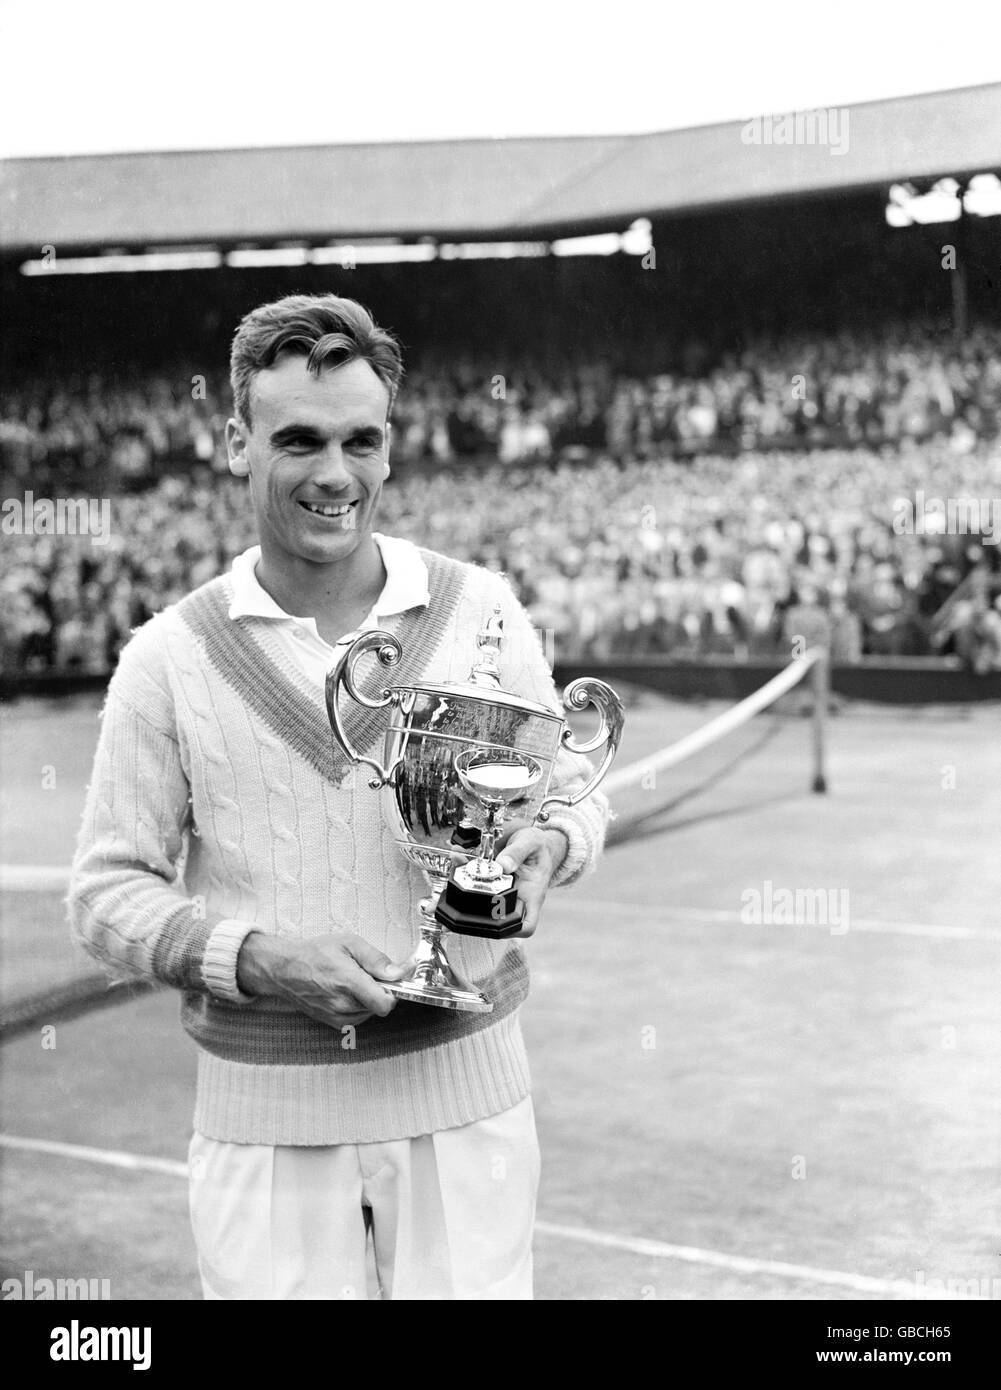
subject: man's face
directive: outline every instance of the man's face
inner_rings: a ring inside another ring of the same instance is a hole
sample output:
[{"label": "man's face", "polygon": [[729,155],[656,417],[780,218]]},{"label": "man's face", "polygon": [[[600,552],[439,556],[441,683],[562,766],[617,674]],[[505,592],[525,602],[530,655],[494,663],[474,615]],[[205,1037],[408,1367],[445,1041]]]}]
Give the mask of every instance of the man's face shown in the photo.
[{"label": "man's face", "polygon": [[388,391],[368,363],[358,360],[311,375],[304,356],[285,354],[272,367],[257,374],[251,386],[251,427],[231,419],[227,427],[230,468],[236,475],[249,476],[251,493],[264,553],[297,558],[319,564],[337,563],[347,558],[370,534],[384,479],[389,473]]}]

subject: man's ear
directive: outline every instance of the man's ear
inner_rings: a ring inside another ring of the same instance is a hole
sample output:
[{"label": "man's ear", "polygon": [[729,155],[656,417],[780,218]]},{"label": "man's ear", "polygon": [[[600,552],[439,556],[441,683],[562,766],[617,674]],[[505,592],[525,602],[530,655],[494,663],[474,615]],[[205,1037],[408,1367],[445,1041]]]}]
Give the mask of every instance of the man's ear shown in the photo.
[{"label": "man's ear", "polygon": [[392,442],[392,424],[387,420],[385,434],[385,442],[383,467],[384,479],[390,476],[391,469],[389,460]]},{"label": "man's ear", "polygon": [[249,476],[250,470],[249,461],[247,457],[247,433],[246,428],[236,417],[231,417],[226,423],[225,434],[229,469],[233,475],[240,477]]}]

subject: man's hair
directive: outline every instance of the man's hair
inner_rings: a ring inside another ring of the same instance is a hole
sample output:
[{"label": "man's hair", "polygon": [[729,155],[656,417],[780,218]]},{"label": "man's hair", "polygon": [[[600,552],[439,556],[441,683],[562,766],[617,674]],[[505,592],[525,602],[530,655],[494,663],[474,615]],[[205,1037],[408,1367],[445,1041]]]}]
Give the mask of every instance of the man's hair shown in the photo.
[{"label": "man's hair", "polygon": [[389,406],[392,407],[404,370],[400,347],[393,335],[376,325],[368,310],[356,301],[331,295],[292,295],[256,308],[243,318],[235,334],[231,348],[230,375],[237,418],[246,425],[251,425],[250,393],[255,374],[272,366],[283,353],[307,356],[307,369],[317,377],[324,368],[334,368],[358,359],[367,362],[389,391]]}]

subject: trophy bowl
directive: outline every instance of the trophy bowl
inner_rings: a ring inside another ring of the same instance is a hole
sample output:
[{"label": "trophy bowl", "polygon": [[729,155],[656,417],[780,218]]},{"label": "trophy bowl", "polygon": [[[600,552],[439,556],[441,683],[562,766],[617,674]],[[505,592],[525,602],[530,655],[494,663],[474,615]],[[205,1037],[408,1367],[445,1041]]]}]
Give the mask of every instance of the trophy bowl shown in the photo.
[{"label": "trophy bowl", "polygon": [[[563,714],[501,688],[498,661],[503,628],[498,607],[476,639],[481,652],[466,683],[417,683],[386,687],[374,697],[360,690],[356,668],[361,659],[374,655],[384,669],[397,665],[403,654],[399,640],[385,631],[367,631],[350,643],[327,675],[324,695],[334,740],[352,762],[372,768],[369,788],[382,791],[386,816],[401,854],[424,872],[431,892],[420,903],[419,935],[409,979],[383,986],[399,998],[466,1012],[491,1012],[493,1005],[474,984],[464,979],[448,962],[445,940],[448,931],[494,937],[517,933],[517,877],[501,875],[492,857],[505,812],[516,806],[518,818],[544,825],[549,804],[574,805],[594,790],[605,775],[619,743],[624,715],[617,694],[603,682],[586,677],[573,681],[564,694],[564,709],[578,711],[593,703],[602,718],[596,737],[577,744]],[[367,710],[389,710],[382,762],[354,749],[342,709],[342,696]],[[604,744],[606,749],[601,765],[582,788],[570,795],[549,796],[549,784],[559,750],[585,754]],[[468,895],[449,910],[446,884],[452,896]]]}]

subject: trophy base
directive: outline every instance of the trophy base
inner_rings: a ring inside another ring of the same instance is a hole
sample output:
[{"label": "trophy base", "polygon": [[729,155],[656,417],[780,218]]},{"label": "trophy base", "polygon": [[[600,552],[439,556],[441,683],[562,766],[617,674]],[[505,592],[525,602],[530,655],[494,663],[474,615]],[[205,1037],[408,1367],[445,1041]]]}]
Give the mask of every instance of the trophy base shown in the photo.
[{"label": "trophy base", "polygon": [[488,1013],[493,1011],[493,1003],[454,969],[448,960],[440,929],[432,918],[422,929],[422,939],[413,956],[414,970],[410,979],[391,983],[382,982],[384,987],[398,999],[463,1012]]},{"label": "trophy base", "polygon": [[524,908],[518,900],[517,884],[513,875],[506,875],[492,882],[486,881],[479,885],[467,869],[458,868],[449,880],[436,907],[435,918],[443,926],[454,933],[498,940],[518,935],[524,923]]},{"label": "trophy base", "polygon": [[493,1004],[480,992],[470,988],[463,989],[443,983],[415,980],[386,984],[382,986],[399,999],[421,1004],[464,1012],[489,1013],[493,1011]]}]

